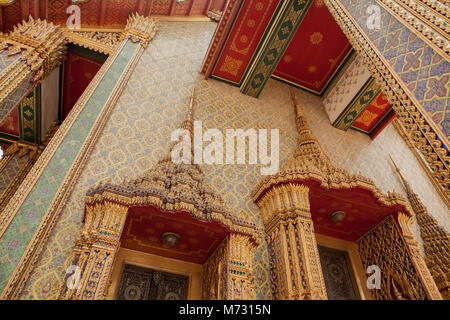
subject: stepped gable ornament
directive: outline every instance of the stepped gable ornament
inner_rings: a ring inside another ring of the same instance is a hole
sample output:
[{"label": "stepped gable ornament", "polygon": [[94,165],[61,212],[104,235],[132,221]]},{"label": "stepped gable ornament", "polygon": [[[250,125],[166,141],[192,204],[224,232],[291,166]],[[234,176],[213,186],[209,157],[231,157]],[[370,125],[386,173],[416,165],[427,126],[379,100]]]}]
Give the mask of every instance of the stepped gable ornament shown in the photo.
[{"label": "stepped gable ornament", "polygon": [[139,42],[145,48],[146,48],[155,35],[158,27],[156,21],[148,17],[142,16],[136,13],[130,15],[127,21],[127,24],[123,32],[123,36],[126,38],[130,38],[134,43]]},{"label": "stepped gable ornament", "polygon": [[425,255],[425,262],[444,300],[450,300],[450,248],[449,235],[436,221],[429,213],[416,193],[414,193],[412,189],[401,172],[394,160],[390,157],[393,164],[405,188],[408,198],[415,213],[420,229],[421,236],[423,240]]},{"label": "stepped gable ornament", "polygon": [[[116,203],[125,207],[152,205],[169,212],[188,211],[194,218],[205,221],[217,221],[221,223],[233,232],[249,236],[256,246],[261,243],[262,233],[255,224],[235,217],[231,214],[231,210],[226,206],[222,198],[216,194],[209,184],[205,180],[204,175],[200,167],[196,164],[176,164],[172,161],[170,156],[174,143],[165,157],[159,161],[155,167],[144,173],[141,177],[129,182],[125,181],[119,185],[115,185],[109,182],[101,183],[88,191],[85,201],[87,207],[95,207],[95,205],[106,201]],[[186,117],[181,128],[188,129],[193,140],[193,116],[194,90],[191,96],[189,109]],[[191,143],[191,152],[193,155],[193,143]]]},{"label": "stepped gable ornament", "polygon": [[8,49],[9,55],[20,53],[24,50],[21,58],[31,69],[31,71],[36,72],[33,78],[33,82],[43,78],[52,70],[62,62],[65,54],[66,46],[66,40],[62,29],[58,26],[41,19],[34,20],[31,15],[28,21],[24,21],[15,27],[7,36],[0,45],[0,51]]},{"label": "stepped gable ornament", "polygon": [[270,176],[265,176],[259,183],[253,192],[253,198],[255,202],[259,201],[268,191],[276,186],[290,183],[310,180],[314,180],[319,182],[324,189],[331,189],[356,188],[358,187],[372,191],[373,196],[384,205],[391,206],[399,205],[404,207],[407,214],[412,217],[412,211],[406,200],[400,195],[390,191],[386,196],[376,187],[373,181],[359,174],[350,174],[345,170],[336,166],[328,157],[324,152],[317,139],[313,134],[305,117],[301,111],[295,92],[291,88],[291,96],[295,106],[296,116],[296,123],[299,139],[298,146],[293,157],[290,158],[282,167],[278,173]]}]

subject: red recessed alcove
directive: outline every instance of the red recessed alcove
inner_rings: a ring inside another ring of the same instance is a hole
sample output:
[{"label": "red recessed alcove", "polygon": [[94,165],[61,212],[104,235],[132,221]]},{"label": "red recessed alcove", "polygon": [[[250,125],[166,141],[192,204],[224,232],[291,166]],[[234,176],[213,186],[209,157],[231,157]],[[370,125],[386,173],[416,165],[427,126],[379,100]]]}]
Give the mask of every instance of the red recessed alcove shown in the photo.
[{"label": "red recessed alcove", "polygon": [[[164,212],[153,206],[140,206],[130,208],[127,219],[121,237],[121,247],[148,253],[195,263],[203,264],[211,254],[229,233],[228,229],[219,222],[206,222],[195,219],[188,213],[184,211],[174,212]],[[169,248],[162,241],[162,236],[164,232],[174,232],[180,235],[180,241],[175,247]]]}]

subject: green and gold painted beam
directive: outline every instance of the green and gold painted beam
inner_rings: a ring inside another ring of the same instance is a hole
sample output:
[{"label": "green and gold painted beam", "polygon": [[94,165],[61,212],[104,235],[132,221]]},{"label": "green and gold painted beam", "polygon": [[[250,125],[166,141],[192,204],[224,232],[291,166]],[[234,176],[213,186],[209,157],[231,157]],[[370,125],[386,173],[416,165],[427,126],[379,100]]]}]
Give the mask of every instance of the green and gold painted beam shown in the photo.
[{"label": "green and gold painted beam", "polygon": [[313,0],[290,0],[284,2],[278,14],[274,20],[265,40],[250,67],[241,86],[241,92],[254,97],[258,97],[263,89],[266,83],[271,76],[286,49],[301,23]]},{"label": "green and gold painted beam", "polygon": [[41,99],[41,87],[39,83],[26,95],[18,105],[19,117],[19,124],[20,140],[36,144],[40,144],[40,121]]},{"label": "green and gold painted beam", "polygon": [[[152,19],[133,14],[129,19],[123,34],[123,39],[106,61],[71,111],[5,208],[0,215],[0,256],[2,260],[0,274],[0,299],[15,299],[19,297],[50,235],[84,165],[89,157],[98,138],[128,79],[146,47],[156,33],[156,25]],[[21,241],[16,241],[19,234]]]},{"label": "green and gold painted beam", "polygon": [[352,126],[352,125],[364,111],[369,105],[372,101],[381,91],[380,87],[372,76],[368,80],[351,101],[339,116],[333,123],[333,126],[337,128],[345,131]]}]

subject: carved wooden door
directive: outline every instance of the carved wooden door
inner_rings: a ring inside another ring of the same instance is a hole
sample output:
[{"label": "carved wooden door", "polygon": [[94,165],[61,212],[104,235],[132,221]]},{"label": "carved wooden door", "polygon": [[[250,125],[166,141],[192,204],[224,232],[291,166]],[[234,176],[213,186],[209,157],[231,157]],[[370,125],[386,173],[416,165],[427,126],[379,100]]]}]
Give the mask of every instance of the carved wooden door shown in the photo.
[{"label": "carved wooden door", "polygon": [[188,277],[169,273],[125,264],[117,296],[117,300],[183,300],[187,299]]},{"label": "carved wooden door", "polygon": [[351,272],[349,268],[347,254],[346,252],[325,247],[318,246],[321,264],[326,287],[328,299],[331,300],[353,300],[358,299],[351,277]]}]

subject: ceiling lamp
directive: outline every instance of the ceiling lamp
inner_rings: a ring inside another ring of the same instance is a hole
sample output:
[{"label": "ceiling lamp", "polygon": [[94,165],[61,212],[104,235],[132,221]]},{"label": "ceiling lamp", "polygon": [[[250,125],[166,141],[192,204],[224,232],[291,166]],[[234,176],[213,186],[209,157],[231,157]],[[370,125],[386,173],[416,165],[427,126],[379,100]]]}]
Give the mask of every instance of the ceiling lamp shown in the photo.
[{"label": "ceiling lamp", "polygon": [[330,214],[331,221],[332,219],[335,222],[342,222],[345,216],[345,212],[343,211],[336,211]]},{"label": "ceiling lamp", "polygon": [[177,245],[180,239],[180,237],[177,233],[171,232],[164,232],[162,236],[162,241],[165,245],[169,247],[173,247]]}]

